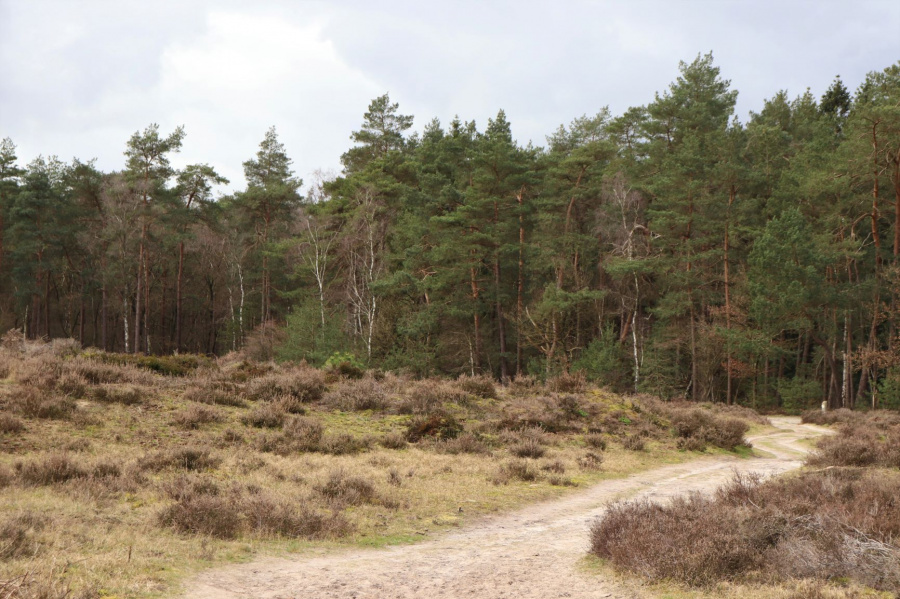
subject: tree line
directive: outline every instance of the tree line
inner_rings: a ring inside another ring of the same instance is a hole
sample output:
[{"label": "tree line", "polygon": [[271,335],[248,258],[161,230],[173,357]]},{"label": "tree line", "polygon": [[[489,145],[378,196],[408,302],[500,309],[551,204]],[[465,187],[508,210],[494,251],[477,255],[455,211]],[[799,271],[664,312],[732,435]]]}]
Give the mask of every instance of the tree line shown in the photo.
[{"label": "tree line", "polygon": [[273,128],[267,132],[255,156],[244,162],[246,189],[217,197],[215,188],[228,182],[206,163],[173,170],[170,160],[185,138],[183,128],[165,134],[154,124],[127,140],[124,169],[104,174],[92,163],[39,157],[22,169],[9,138],[0,147],[0,329],[21,328],[30,338],[67,336],[109,351],[159,353],[182,351],[222,354],[267,339],[280,357],[321,364],[338,352],[375,367],[427,374],[489,373],[500,380],[578,371],[613,388],[705,400],[801,408],[826,399],[832,407],[861,405],[900,406],[900,63],[870,74],[852,95],[838,77],[821,98],[777,92],[743,123],[734,115],[737,95],[708,54],[681,65],[678,79],[645,106],[577,118],[549,135],[545,147],[517,144],[503,110],[480,130],[473,121],[429,122],[421,133],[410,133],[413,122],[386,94],[372,101],[335,178],[318,176],[305,190]]}]

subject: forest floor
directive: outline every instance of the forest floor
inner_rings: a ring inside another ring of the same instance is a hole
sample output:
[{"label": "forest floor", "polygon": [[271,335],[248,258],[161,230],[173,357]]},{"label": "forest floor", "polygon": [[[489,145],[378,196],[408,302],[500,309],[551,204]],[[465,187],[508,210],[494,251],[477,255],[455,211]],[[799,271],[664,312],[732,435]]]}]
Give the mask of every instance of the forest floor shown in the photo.
[{"label": "forest floor", "polygon": [[[745,458],[718,454],[684,463],[661,466],[620,479],[604,481],[570,495],[526,507],[503,515],[485,516],[459,529],[416,544],[374,549],[327,550],[284,558],[265,558],[208,570],[186,583],[185,599],[320,597],[359,599],[389,597],[474,598],[627,597],[631,598],[705,596],[701,593],[643,585],[615,574],[594,558],[587,558],[590,524],[616,499],[648,498],[659,501],[693,491],[709,493],[738,473],[754,472],[769,477],[800,467],[810,445],[805,441],[831,432],[826,429],[800,423],[800,418],[772,417],[773,427],[751,436],[755,457]],[[721,588],[709,596],[787,596],[795,590],[773,589]]]}]

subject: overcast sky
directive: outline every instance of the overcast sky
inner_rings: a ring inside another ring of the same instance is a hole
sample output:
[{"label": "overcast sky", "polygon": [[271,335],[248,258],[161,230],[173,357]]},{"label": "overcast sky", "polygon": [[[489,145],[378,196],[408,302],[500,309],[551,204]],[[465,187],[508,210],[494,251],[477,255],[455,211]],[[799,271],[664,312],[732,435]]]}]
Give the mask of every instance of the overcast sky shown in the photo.
[{"label": "overcast sky", "polygon": [[614,114],[649,102],[678,76],[678,62],[712,50],[723,75],[739,91],[738,112],[742,120],[781,88],[796,96],[808,87],[819,97],[839,73],[852,92],[868,71],[881,70],[900,59],[900,0],[802,1],[653,0],[532,2],[528,1],[305,1],[263,2],[131,0],[0,0],[0,136],[13,139],[23,165],[39,154],[86,160],[94,157],[102,170],[122,169],[125,144],[130,135],[156,121],[164,134],[183,124],[186,130],[184,146],[174,165],[207,162],[231,179],[233,188],[244,186],[241,162],[253,157],[268,126],[275,125],[299,176],[308,181],[314,169],[339,171],[341,158],[371,99],[388,91],[404,114],[413,114],[417,131],[435,116],[446,124],[455,114],[483,125],[503,107],[519,142],[540,145],[557,126],[608,105]]}]

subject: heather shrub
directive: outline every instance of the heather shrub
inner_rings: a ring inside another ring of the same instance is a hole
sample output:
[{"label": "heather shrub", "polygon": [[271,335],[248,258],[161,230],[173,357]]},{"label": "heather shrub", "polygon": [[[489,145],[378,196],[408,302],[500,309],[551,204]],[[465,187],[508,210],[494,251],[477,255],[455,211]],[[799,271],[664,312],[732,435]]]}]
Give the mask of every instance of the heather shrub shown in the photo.
[{"label": "heather shrub", "polygon": [[[320,451],[323,447],[324,433],[324,428],[320,421],[308,417],[296,416],[286,420],[280,434],[265,436],[258,439],[257,444],[258,450],[285,455],[293,453]],[[335,443],[331,449],[339,449],[339,443]]]},{"label": "heather shrub", "polygon": [[246,425],[258,428],[278,428],[282,426],[288,413],[279,405],[270,403],[265,403],[254,407],[250,413],[244,415],[240,420]]},{"label": "heather shrub", "polygon": [[806,423],[820,425],[827,425],[847,423],[857,418],[857,414],[845,408],[825,411],[818,410],[809,410],[802,413],[801,418],[801,422]]},{"label": "heather shrub", "polygon": [[25,430],[25,424],[18,418],[6,413],[0,413],[0,434],[14,434],[22,432]]},{"label": "heather shrub", "polygon": [[368,438],[360,438],[347,433],[337,433],[324,436],[317,447],[319,451],[333,455],[343,455],[360,453],[369,449],[372,441]]},{"label": "heather shrub", "polygon": [[297,367],[283,372],[273,372],[252,380],[247,385],[245,393],[248,399],[259,401],[275,401],[285,397],[292,398],[304,403],[315,401],[321,398],[325,389],[325,382],[323,372],[307,367]]},{"label": "heather shrub", "polygon": [[455,438],[463,431],[463,427],[453,416],[446,414],[433,413],[429,415],[414,416],[407,427],[406,437],[409,442],[416,442],[426,437],[435,439],[444,440]]},{"label": "heather shrub", "polygon": [[385,409],[387,405],[387,396],[381,383],[372,376],[367,376],[357,379],[347,379],[339,381],[333,388],[324,395],[324,403],[331,408],[346,411],[381,410]]},{"label": "heather shrub", "polygon": [[377,503],[378,496],[372,482],[360,476],[347,474],[343,469],[330,471],[327,481],[316,488],[324,497],[338,504],[349,505],[360,505],[366,503]]},{"label": "heather shrub", "polygon": [[183,391],[182,396],[184,400],[205,404],[211,404],[236,407],[246,407],[246,402],[241,398],[242,388],[238,384],[225,380],[220,380],[211,377],[196,379]]},{"label": "heather shrub", "polygon": [[71,398],[59,396],[30,387],[16,387],[9,400],[9,407],[23,416],[31,418],[64,420],[70,418],[76,410],[76,404]]},{"label": "heather shrub", "polygon": [[585,391],[587,386],[586,379],[583,371],[579,371],[572,373],[563,373],[547,380],[546,386],[549,390],[559,393],[581,393]]},{"label": "heather shrub", "polygon": [[824,437],[818,441],[816,450],[806,459],[809,464],[817,466],[879,466],[889,468],[900,468],[900,426],[881,431],[874,426],[865,424],[842,426],[836,435]]},{"label": "heather shrub", "polygon": [[282,500],[266,495],[249,495],[242,503],[242,509],[249,527],[255,533],[267,536],[314,539],[335,538],[347,535],[352,529],[350,522],[342,515],[338,513],[324,514],[304,505],[298,505],[298,501]]},{"label": "heather shrub", "polygon": [[199,471],[217,468],[221,462],[220,458],[212,454],[209,449],[201,447],[183,447],[165,451],[161,451],[145,455],[138,460],[138,466],[139,470],[158,471],[169,469],[181,469],[191,471]]},{"label": "heather shrub", "polygon": [[149,372],[129,363],[108,358],[108,354],[100,352],[90,353],[86,352],[79,356],[65,361],[62,365],[62,372],[79,377],[91,385],[106,384],[128,384],[149,386],[158,384],[160,379]]},{"label": "heather shrub", "polygon": [[435,450],[441,453],[451,454],[455,455],[460,454],[477,454],[484,455],[492,453],[487,445],[472,433],[464,433],[454,438],[438,442],[434,446]]},{"label": "heather shrub", "polygon": [[393,449],[398,450],[407,448],[408,443],[404,435],[396,432],[385,434],[379,441],[380,445],[388,449]]},{"label": "heather shrub", "polygon": [[645,442],[643,438],[637,435],[632,435],[622,438],[622,444],[625,449],[632,451],[643,451],[645,448]]},{"label": "heather shrub", "polygon": [[534,465],[525,460],[512,460],[501,465],[500,469],[495,481],[503,484],[513,480],[517,480],[529,482],[535,481],[540,477],[540,473]]},{"label": "heather shrub", "polygon": [[143,403],[150,397],[151,392],[141,387],[133,385],[125,385],[103,384],[91,388],[88,393],[88,397],[93,400],[98,402],[110,404],[115,403],[129,406]]},{"label": "heather shrub", "polygon": [[462,391],[469,394],[482,399],[498,399],[497,390],[493,379],[486,375],[462,375],[457,380],[457,384]]},{"label": "heather shrub", "polygon": [[193,493],[178,500],[161,511],[158,517],[159,523],[163,526],[171,527],[182,533],[204,535],[224,539],[232,539],[238,536],[242,529],[243,521],[240,506],[229,497],[224,497],[218,494],[198,493]]},{"label": "heather shrub", "polygon": [[87,477],[90,471],[65,454],[57,454],[48,455],[23,463],[16,464],[19,476],[23,483],[36,486],[63,483],[74,479]]},{"label": "heather shrub", "polygon": [[64,372],[58,379],[56,383],[56,388],[60,393],[73,398],[81,398],[85,396],[87,388],[87,380],[79,374],[71,372]]},{"label": "heather shrub", "polygon": [[596,433],[586,434],[584,438],[585,445],[598,450],[603,451],[607,448],[607,443],[606,439],[603,435]]},{"label": "heather shrub", "polygon": [[542,458],[546,452],[545,448],[536,440],[532,438],[526,438],[509,448],[509,451],[514,455],[521,458]]},{"label": "heather shrub", "polygon": [[173,423],[183,428],[190,429],[198,429],[203,425],[223,421],[223,416],[219,411],[204,405],[192,405],[182,410],[175,415],[173,419]]},{"label": "heather shrub", "polygon": [[414,383],[406,388],[397,409],[400,413],[424,415],[442,410],[445,405],[450,403],[465,404],[469,398],[469,394],[450,382],[436,379],[427,379]]},{"label": "heather shrub", "polygon": [[895,594],[900,588],[900,549],[894,543],[900,528],[900,508],[895,499],[900,489],[900,475],[840,469],[805,473],[798,476],[761,482],[758,477],[738,475],[711,498],[693,494],[675,499],[671,504],[663,506],[644,500],[614,504],[591,528],[592,552],[616,566],[654,581],[674,580],[695,586],[708,586],[723,581],[740,581],[760,576],[773,582],[797,579],[833,580],[843,578]]},{"label": "heather shrub", "polygon": [[598,470],[601,468],[603,461],[603,456],[593,452],[587,452],[578,459],[578,466],[584,470]]}]

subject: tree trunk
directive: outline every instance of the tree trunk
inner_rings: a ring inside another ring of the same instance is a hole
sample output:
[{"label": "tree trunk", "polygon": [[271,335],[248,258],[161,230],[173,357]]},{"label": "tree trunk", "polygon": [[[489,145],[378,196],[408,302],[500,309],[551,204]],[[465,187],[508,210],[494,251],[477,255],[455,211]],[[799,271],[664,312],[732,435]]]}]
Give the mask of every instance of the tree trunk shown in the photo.
[{"label": "tree trunk", "polygon": [[176,352],[182,352],[182,291],[184,256],[184,241],[179,242],[179,255],[178,270],[176,282],[176,321],[175,325],[176,331],[176,339],[175,344]]},{"label": "tree trunk", "polygon": [[143,290],[143,277],[144,247],[144,238],[147,226],[143,226],[141,240],[139,248],[139,258],[138,262],[137,275],[135,300],[134,339],[133,350],[135,354],[140,352],[140,333],[141,311],[141,298]]},{"label": "tree trunk", "polygon": [[470,273],[471,295],[473,302],[474,330],[475,338],[474,360],[476,370],[480,372],[481,368],[482,342],[478,301],[480,293],[480,290],[477,282],[475,265],[470,267]]}]

